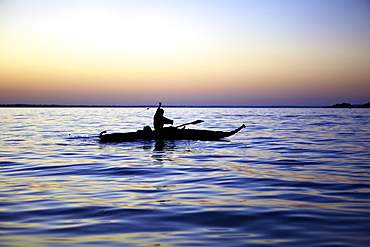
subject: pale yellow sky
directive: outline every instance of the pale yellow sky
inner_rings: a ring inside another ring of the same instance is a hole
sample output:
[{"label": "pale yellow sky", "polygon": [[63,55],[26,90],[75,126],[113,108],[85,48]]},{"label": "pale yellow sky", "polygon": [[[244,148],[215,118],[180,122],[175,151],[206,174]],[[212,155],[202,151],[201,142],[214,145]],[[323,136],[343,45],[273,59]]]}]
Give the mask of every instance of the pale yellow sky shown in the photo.
[{"label": "pale yellow sky", "polygon": [[365,103],[370,100],[370,5],[363,1],[282,1],[266,1],[259,3],[252,1],[153,1],[65,1],[62,5],[52,1],[29,1],[16,0],[0,3],[0,103],[111,104],[154,104],[158,101],[165,101],[169,104],[247,105],[318,105],[349,101],[353,103]]}]

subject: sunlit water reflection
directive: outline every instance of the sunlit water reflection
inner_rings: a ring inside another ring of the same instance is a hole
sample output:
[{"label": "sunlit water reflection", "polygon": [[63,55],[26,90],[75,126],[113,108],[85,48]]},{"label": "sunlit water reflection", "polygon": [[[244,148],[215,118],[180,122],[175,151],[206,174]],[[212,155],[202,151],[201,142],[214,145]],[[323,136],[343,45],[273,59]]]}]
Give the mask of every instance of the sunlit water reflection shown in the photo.
[{"label": "sunlit water reflection", "polygon": [[68,246],[72,245],[103,246],[179,246],[189,245],[202,246],[370,246],[370,240],[370,177],[369,173],[370,155],[370,113],[368,109],[273,108],[167,108],[165,114],[179,124],[199,119],[206,121],[191,128],[222,130],[231,130],[245,123],[247,128],[224,141],[211,142],[193,141],[142,141],[114,144],[100,144],[97,136],[100,131],[132,131],[151,123],[155,109],[136,108],[0,108],[1,135],[0,172],[0,246]]}]

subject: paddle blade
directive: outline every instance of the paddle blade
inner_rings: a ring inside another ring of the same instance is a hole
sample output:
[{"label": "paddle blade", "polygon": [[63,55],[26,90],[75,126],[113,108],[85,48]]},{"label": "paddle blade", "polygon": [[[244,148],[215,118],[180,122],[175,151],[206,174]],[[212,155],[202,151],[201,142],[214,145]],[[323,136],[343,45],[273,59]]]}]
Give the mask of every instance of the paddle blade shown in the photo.
[{"label": "paddle blade", "polygon": [[197,120],[191,123],[188,124],[196,124],[204,122],[203,120]]},{"label": "paddle blade", "polygon": [[196,124],[204,122],[203,120],[198,120],[188,123],[177,126],[176,128],[182,127],[187,125]]}]

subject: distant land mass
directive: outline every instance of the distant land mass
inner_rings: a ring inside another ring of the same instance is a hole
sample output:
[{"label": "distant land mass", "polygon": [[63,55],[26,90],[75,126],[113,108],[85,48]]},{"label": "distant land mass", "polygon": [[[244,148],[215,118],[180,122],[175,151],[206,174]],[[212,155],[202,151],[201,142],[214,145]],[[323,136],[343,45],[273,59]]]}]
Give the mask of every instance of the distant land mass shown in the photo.
[{"label": "distant land mass", "polygon": [[355,106],[349,103],[344,102],[342,103],[338,103],[334,105],[330,106],[327,106],[327,108],[370,108],[370,102],[366,103],[367,104]]},{"label": "distant land mass", "polygon": [[370,102],[367,103],[363,105],[359,106],[359,108],[370,108]]}]

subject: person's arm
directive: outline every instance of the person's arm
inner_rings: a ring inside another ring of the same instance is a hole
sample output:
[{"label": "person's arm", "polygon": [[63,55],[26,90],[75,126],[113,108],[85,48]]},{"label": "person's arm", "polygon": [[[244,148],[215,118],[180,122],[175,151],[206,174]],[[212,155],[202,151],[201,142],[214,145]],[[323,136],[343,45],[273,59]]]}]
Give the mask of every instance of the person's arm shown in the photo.
[{"label": "person's arm", "polygon": [[162,102],[158,102],[159,104],[157,109],[155,115],[157,115],[159,109],[161,108]]},{"label": "person's arm", "polygon": [[165,117],[162,117],[162,120],[164,124],[172,124],[175,122],[171,119],[169,119]]}]

